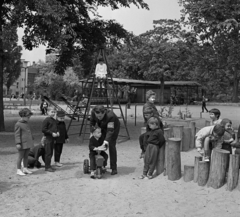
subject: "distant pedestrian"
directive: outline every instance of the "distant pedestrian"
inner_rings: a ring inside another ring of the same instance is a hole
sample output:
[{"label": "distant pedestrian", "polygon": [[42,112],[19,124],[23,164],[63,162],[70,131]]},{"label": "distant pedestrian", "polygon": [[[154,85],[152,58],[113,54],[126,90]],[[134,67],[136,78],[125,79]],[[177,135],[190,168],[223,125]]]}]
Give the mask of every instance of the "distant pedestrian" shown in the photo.
[{"label": "distant pedestrian", "polygon": [[43,98],[42,101],[40,105],[40,110],[42,111],[42,115],[47,115],[48,105],[48,104]]},{"label": "distant pedestrian", "polygon": [[202,113],[204,113],[204,110],[205,108],[206,112],[208,112],[208,108],[207,110],[206,105],[207,98],[205,98],[204,94],[202,97]]},{"label": "distant pedestrian", "polygon": [[[33,137],[28,123],[30,118],[33,114],[28,108],[24,108],[20,110],[19,114],[21,118],[15,125],[15,129],[14,132],[16,147],[18,151],[17,168],[17,175],[23,176],[27,174],[31,174],[32,172],[27,169],[28,165],[28,156],[30,149],[34,146]],[[23,167],[21,170],[21,163],[23,160]]]}]

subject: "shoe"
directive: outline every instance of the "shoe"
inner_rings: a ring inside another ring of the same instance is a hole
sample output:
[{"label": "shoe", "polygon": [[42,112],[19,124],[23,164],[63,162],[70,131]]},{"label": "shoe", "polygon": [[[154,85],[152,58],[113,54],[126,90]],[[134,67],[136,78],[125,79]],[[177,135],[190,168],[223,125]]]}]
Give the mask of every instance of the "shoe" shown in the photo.
[{"label": "shoe", "polygon": [[50,172],[55,172],[55,170],[54,169],[50,167],[50,168],[45,169],[45,171]]},{"label": "shoe", "polygon": [[17,169],[17,175],[24,176],[27,174],[23,173],[21,169]]},{"label": "shoe", "polygon": [[152,179],[154,177],[151,175],[147,175],[148,180],[149,179]]},{"label": "shoe", "polygon": [[113,169],[111,173],[111,175],[115,175],[118,174],[117,170],[115,169]]},{"label": "shoe", "polygon": [[60,167],[61,167],[63,166],[64,165],[58,162],[55,162],[55,166]]},{"label": "shoe", "polygon": [[142,175],[138,178],[140,179],[144,179],[148,177],[146,175]]},{"label": "shoe", "polygon": [[96,177],[95,176],[95,172],[93,170],[90,175],[90,178],[95,179]]},{"label": "shoe", "polygon": [[33,173],[26,168],[23,168],[23,171],[22,172],[26,174],[31,174]]}]

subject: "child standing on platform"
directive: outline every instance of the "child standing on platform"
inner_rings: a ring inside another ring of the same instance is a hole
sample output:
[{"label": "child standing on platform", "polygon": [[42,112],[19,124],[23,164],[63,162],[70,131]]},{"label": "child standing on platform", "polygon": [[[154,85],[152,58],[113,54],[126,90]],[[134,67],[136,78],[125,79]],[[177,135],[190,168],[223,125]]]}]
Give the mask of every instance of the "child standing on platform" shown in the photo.
[{"label": "child standing on platform", "polygon": [[165,143],[165,139],[163,135],[163,131],[160,128],[159,121],[156,117],[152,117],[147,121],[148,125],[151,130],[147,132],[145,136],[147,136],[146,143],[146,150],[144,158],[144,164],[143,175],[142,175],[138,178],[142,179],[149,178],[147,179],[152,179],[153,177],[153,172],[155,168],[157,161],[159,150]]},{"label": "child standing on platform", "polygon": [[55,142],[55,138],[58,137],[59,134],[57,132],[57,126],[55,118],[56,110],[53,108],[52,107],[49,111],[49,116],[46,118],[45,119],[42,124],[42,131],[44,135],[46,138],[45,147],[44,145],[45,153],[45,171],[52,172],[56,171],[55,170],[52,166],[51,168],[51,161],[53,153],[53,147]]},{"label": "child standing on platform", "polygon": [[[27,169],[28,163],[28,154],[31,148],[34,146],[33,137],[28,123],[30,118],[33,114],[28,108],[22,108],[24,109],[20,110],[19,114],[21,118],[15,125],[15,129],[14,132],[16,147],[18,151],[17,168],[17,175],[23,176],[27,174],[31,174],[32,172]],[[21,171],[21,163],[23,159],[23,167]]]},{"label": "child standing on platform", "polygon": [[104,165],[103,163],[104,170],[106,170],[105,168],[107,164],[108,156],[106,152],[105,152],[107,149],[107,147],[103,146],[102,145],[101,139],[100,139],[102,135],[101,130],[101,128],[97,127],[92,127],[91,130],[92,135],[89,141],[89,146],[90,154],[89,152],[90,164],[90,169],[91,173],[90,176],[91,178],[95,178],[96,162],[95,157],[98,153],[98,151],[101,151],[100,155],[102,155],[104,159]]},{"label": "child standing on platform", "polygon": [[60,167],[64,164],[61,164],[60,162],[60,158],[62,153],[63,145],[64,143],[68,143],[69,141],[66,126],[65,121],[64,123],[65,117],[65,113],[62,111],[57,111],[57,122],[56,120],[57,125],[58,137],[56,137],[56,142],[54,146],[54,154],[55,166]]},{"label": "child standing on platform", "polygon": [[219,109],[214,108],[210,110],[209,113],[211,121],[210,125],[214,125],[219,124],[221,123],[222,119],[220,119],[220,117],[221,113]]},{"label": "child standing on platform", "polygon": [[220,142],[225,132],[225,130],[223,126],[218,124],[217,125],[209,126],[202,128],[196,135],[196,147],[198,152],[202,155],[204,155],[204,157],[205,161],[209,161],[211,154],[211,150],[214,148],[222,148]]}]

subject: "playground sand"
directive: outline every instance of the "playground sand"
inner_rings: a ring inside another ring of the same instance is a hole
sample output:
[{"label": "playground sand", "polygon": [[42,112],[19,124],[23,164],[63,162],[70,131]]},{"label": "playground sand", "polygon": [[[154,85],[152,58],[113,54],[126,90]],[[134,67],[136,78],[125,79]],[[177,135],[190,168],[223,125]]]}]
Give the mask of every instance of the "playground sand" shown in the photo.
[{"label": "playground sand", "polygon": [[[88,158],[88,146],[87,142],[82,143],[78,138],[72,136],[69,144],[65,144],[64,147],[61,162],[65,165],[53,173],[46,173],[43,168],[33,170],[33,174],[22,177],[16,175],[16,165],[17,152],[15,148],[13,134],[0,134],[0,216],[5,217],[19,216],[34,217],[42,216],[51,217],[55,216],[72,217],[133,217],[137,216],[146,217],[155,217],[159,216],[174,217],[208,217],[238,217],[240,212],[240,192],[236,189],[231,192],[225,190],[225,185],[221,188],[216,190],[211,188],[201,187],[192,181],[185,183],[182,178],[177,181],[172,181],[168,180],[167,176],[160,175],[151,180],[139,180],[138,177],[142,174],[143,162],[139,157],[140,152],[139,147],[138,140],[141,124],[134,126],[134,120],[129,117],[128,124],[128,128],[132,139],[117,145],[118,155],[118,174],[114,176],[110,176],[110,170],[105,174],[103,178],[94,180],[89,178],[89,175],[83,174],[83,160]],[[41,135],[40,131],[41,123],[44,117],[32,117],[31,124],[36,143],[40,141]],[[184,165],[193,165],[197,152],[194,150],[181,153],[181,160],[182,172]],[[6,124],[10,130],[13,123],[18,119],[8,119]]]}]

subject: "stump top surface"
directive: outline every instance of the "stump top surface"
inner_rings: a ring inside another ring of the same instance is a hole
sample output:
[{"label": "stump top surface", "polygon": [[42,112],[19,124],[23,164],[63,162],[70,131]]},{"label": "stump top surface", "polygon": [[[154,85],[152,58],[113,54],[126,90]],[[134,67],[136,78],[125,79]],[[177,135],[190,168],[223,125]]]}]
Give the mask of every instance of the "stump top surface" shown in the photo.
[{"label": "stump top surface", "polygon": [[173,137],[172,138],[168,138],[168,140],[173,141],[180,142],[181,140],[181,138],[177,138]]},{"label": "stump top surface", "polygon": [[185,126],[181,125],[174,125],[173,128],[179,128],[179,127],[183,128]]},{"label": "stump top surface", "polygon": [[213,149],[213,151],[222,153],[226,154],[230,154],[230,151],[225,150],[221,149]]}]

